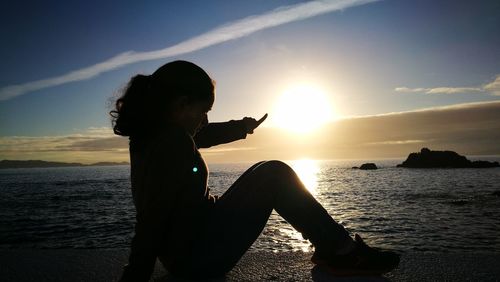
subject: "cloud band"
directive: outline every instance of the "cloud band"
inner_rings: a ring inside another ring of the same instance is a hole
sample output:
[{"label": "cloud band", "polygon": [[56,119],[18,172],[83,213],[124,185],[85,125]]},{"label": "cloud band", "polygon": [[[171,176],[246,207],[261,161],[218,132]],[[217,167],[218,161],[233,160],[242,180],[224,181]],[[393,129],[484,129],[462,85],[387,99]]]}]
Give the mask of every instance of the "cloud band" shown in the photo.
[{"label": "cloud band", "polygon": [[494,80],[486,84],[479,87],[447,87],[425,88],[418,88],[398,87],[394,89],[396,92],[409,93],[437,94],[450,94],[471,93],[486,92],[492,95],[496,96],[500,96],[500,75],[497,75]]},{"label": "cloud band", "polygon": [[203,49],[217,44],[236,39],[249,35],[258,31],[295,21],[301,20],[363,4],[379,1],[380,0],[331,0],[327,1],[315,1],[277,8],[269,12],[259,15],[250,16],[234,22],[223,25],[205,33],[194,37],[169,47],[159,50],[144,52],[137,52],[131,51],[120,54],[107,60],[88,67],[73,71],[59,76],[5,87],[0,89],[0,101],[11,99],[29,92],[60,85],[71,82],[79,81],[92,78],[104,72],[110,71],[129,64],[138,62],[173,57]]}]

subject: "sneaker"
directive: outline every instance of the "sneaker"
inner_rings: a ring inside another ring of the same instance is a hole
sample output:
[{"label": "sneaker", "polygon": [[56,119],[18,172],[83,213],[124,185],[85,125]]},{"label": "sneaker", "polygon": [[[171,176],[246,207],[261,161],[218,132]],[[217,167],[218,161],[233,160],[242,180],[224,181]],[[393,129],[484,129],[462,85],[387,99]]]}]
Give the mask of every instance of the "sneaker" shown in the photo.
[{"label": "sneaker", "polygon": [[355,234],[355,246],[354,250],[347,254],[343,255],[333,255],[327,258],[323,258],[315,253],[310,260],[317,265],[326,269],[333,274],[337,276],[366,276],[381,275],[391,271],[398,266],[400,259],[399,255],[390,251],[383,251],[376,248],[369,247],[362,239],[359,235]]}]

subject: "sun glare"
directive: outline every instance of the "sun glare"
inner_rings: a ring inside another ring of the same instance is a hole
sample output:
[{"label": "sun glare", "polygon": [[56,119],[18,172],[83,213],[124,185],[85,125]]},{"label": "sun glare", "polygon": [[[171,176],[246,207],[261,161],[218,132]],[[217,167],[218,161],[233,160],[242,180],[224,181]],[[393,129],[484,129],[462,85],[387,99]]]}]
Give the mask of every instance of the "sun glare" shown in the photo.
[{"label": "sun glare", "polygon": [[319,128],[326,123],[332,120],[334,116],[330,102],[325,92],[318,88],[311,85],[301,84],[290,88],[283,93],[276,104],[274,113],[272,114],[275,126],[289,130],[298,133],[307,133]]}]

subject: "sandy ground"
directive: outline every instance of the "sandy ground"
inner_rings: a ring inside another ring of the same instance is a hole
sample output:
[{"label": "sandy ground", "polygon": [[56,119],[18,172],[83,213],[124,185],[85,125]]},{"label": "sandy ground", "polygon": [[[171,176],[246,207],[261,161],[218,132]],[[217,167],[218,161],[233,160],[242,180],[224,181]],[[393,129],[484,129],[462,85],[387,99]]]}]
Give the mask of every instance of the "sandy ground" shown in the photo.
[{"label": "sandy ground", "polygon": [[[480,254],[466,253],[462,254],[410,253],[403,254],[401,263],[398,269],[382,277],[359,277],[345,278],[333,277],[323,270],[316,267],[309,261],[311,253],[275,253],[260,252],[246,254],[238,264],[226,277],[214,281],[500,281],[500,254]],[[120,277],[122,265],[127,261],[128,249],[93,249],[25,250],[21,249],[7,250],[0,250],[0,281],[115,281]],[[151,281],[180,281],[168,275],[158,261]]]}]

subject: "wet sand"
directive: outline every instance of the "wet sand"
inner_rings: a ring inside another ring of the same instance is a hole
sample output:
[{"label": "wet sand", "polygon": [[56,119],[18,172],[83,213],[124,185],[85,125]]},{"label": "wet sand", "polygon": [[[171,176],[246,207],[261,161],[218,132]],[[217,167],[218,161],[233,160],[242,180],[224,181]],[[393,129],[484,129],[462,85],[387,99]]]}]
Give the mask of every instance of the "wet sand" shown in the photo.
[{"label": "wet sand", "polygon": [[[234,269],[224,278],[211,281],[444,281],[500,281],[500,254],[453,253],[449,254],[425,253],[407,253],[403,254],[400,267],[394,271],[382,277],[358,277],[344,278],[334,277],[322,270],[315,267],[309,260],[312,254],[299,252],[279,253],[258,252],[246,254]],[[128,249],[65,249],[49,250],[19,249],[7,250],[0,250],[0,281],[115,281],[119,279],[122,265],[127,261]],[[158,261],[151,281],[180,281],[169,275]]]}]

